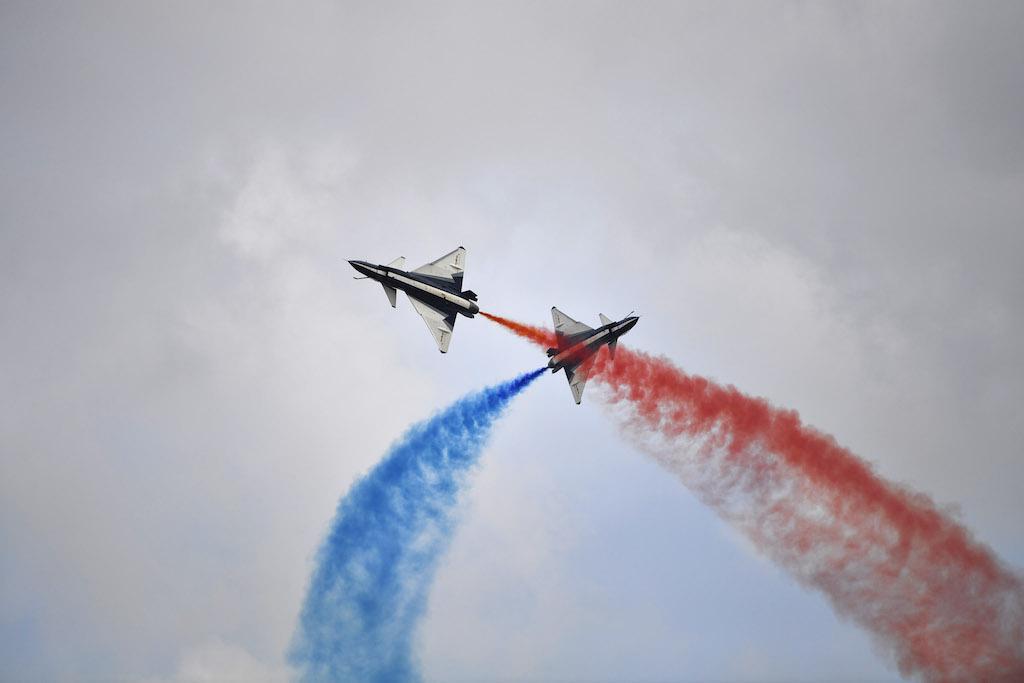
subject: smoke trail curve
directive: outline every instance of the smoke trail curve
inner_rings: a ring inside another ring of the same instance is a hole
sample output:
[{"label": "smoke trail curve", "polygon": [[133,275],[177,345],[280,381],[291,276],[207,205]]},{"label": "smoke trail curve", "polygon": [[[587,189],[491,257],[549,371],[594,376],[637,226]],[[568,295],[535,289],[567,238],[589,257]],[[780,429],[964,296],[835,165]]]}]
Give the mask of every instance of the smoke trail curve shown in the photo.
[{"label": "smoke trail curve", "polygon": [[[681,370],[668,360],[619,347],[613,362],[604,349],[595,359],[592,376],[607,388],[604,396],[627,435],[801,583],[825,593],[836,611],[869,630],[881,647],[893,657],[901,673],[931,681],[1024,681],[1024,581],[928,497],[883,479],[870,465],[830,437],[802,423],[798,414]],[[542,346],[549,343],[551,332],[516,322],[506,328]]]},{"label": "smoke trail curve", "polygon": [[339,505],[327,537],[319,551],[288,659],[298,669],[301,682],[331,681],[392,682],[421,680],[412,651],[413,631],[425,607],[428,591],[439,559],[449,541],[454,524],[453,511],[468,472],[478,460],[493,425],[512,399],[544,372],[544,367],[462,398],[430,418],[411,427],[368,474],[355,483]]}]

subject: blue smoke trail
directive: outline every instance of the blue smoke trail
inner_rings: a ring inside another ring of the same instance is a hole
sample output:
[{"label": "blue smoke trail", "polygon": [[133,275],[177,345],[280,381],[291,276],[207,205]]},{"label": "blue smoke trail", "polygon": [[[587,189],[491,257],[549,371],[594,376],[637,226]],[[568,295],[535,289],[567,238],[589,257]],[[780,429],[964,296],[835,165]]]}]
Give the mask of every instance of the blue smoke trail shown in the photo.
[{"label": "blue smoke trail", "polygon": [[413,630],[423,612],[437,563],[452,533],[454,506],[468,470],[477,462],[493,424],[511,400],[547,369],[542,368],[464,397],[430,419],[412,426],[367,476],[358,481],[340,503],[328,536],[320,550],[288,658],[299,670],[299,680],[306,682],[332,681],[389,682],[421,680],[412,653]]}]

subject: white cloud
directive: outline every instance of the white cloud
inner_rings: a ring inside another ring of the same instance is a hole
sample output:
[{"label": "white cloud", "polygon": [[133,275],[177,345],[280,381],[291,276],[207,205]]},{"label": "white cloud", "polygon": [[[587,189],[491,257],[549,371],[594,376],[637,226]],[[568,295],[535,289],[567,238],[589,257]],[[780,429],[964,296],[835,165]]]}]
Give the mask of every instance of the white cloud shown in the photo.
[{"label": "white cloud", "polygon": [[291,679],[290,671],[280,665],[269,665],[259,660],[243,648],[216,640],[214,640],[184,652],[179,662],[175,673],[168,677],[147,679],[146,683],[283,683]]},{"label": "white cloud", "polygon": [[296,158],[279,144],[267,143],[256,157],[245,182],[224,219],[220,231],[221,239],[244,255],[264,260],[280,255],[283,250],[306,247],[326,241],[345,218],[344,207],[348,192],[347,182],[356,162],[340,143],[320,145]]}]

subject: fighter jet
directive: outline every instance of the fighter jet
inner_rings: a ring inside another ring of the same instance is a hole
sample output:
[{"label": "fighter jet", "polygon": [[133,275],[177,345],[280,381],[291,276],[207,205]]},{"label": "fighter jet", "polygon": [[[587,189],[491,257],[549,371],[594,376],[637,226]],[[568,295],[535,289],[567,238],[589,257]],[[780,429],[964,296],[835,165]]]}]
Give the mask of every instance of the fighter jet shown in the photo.
[{"label": "fighter jet", "polygon": [[580,404],[584,387],[591,367],[590,359],[599,351],[600,347],[607,344],[613,359],[618,338],[633,328],[638,321],[638,317],[631,314],[619,321],[612,321],[603,314],[599,314],[602,326],[594,329],[569,317],[553,306],[551,310],[558,348],[549,348],[546,353],[550,358],[548,365],[554,374],[560,369],[564,369],[576,404]]},{"label": "fighter jet", "polygon": [[350,265],[364,276],[354,279],[373,279],[381,283],[392,307],[396,307],[398,289],[405,292],[413,306],[426,323],[441,353],[447,353],[458,313],[471,318],[480,310],[476,302],[477,296],[473,291],[462,289],[466,255],[465,247],[461,247],[412,271],[404,271],[405,257],[400,257],[385,265],[374,265],[365,261],[349,260]]}]

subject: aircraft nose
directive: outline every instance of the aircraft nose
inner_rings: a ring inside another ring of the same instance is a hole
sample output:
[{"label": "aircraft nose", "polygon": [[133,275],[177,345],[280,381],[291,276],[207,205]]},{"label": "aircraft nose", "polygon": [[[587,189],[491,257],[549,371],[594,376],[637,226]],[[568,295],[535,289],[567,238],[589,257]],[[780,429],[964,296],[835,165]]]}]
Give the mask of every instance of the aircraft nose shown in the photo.
[{"label": "aircraft nose", "polygon": [[364,261],[356,260],[348,260],[348,263],[358,272],[362,275],[366,276],[370,276],[369,268],[369,264]]}]

